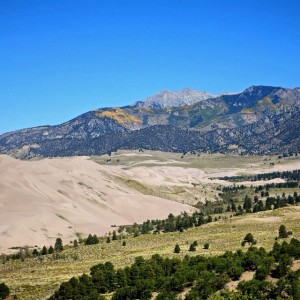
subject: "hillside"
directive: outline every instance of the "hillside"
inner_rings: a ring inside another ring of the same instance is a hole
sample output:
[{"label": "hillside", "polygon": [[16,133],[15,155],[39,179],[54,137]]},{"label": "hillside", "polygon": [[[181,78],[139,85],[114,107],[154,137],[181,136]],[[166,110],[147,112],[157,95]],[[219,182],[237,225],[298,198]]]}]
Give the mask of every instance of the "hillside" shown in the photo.
[{"label": "hillside", "polygon": [[[258,243],[257,247],[264,247],[267,251],[271,250],[275,238],[278,234],[279,224],[284,224],[294,233],[293,238],[300,239],[300,230],[299,207],[288,208],[236,217],[224,221],[214,222],[196,228],[190,229],[182,233],[177,232],[158,235],[147,234],[135,238],[131,237],[126,239],[127,244],[124,248],[120,240],[109,243],[101,242],[97,245],[70,247],[57,257],[50,255],[39,258],[29,258],[24,261],[10,261],[0,266],[1,277],[11,289],[12,295],[17,295],[19,299],[45,299],[58,289],[59,284],[83,273],[89,273],[89,269],[94,265],[110,261],[118,268],[131,265],[137,256],[149,258],[156,253],[170,258],[182,258],[186,255],[203,255],[209,257],[222,254],[226,251],[245,250],[240,244],[247,233],[252,232]],[[196,240],[199,245],[194,253],[189,251],[189,244]],[[173,250],[176,243],[180,244],[181,254],[174,254]],[[211,243],[209,250],[204,250],[203,245],[207,242]],[[297,261],[294,267],[300,268]],[[235,280],[232,285],[238,285]]]},{"label": "hillside", "polygon": [[118,108],[102,108],[88,112],[60,125],[31,128],[4,134],[0,136],[0,153],[10,155],[21,158],[86,155],[99,155],[122,149],[131,149],[142,148],[146,149],[176,152],[198,151],[203,152],[218,152],[248,154],[271,154],[294,153],[300,150],[299,132],[300,106],[300,88],[288,89],[277,87],[253,86],[238,94],[224,94],[215,97],[187,89],[177,92],[167,92],[146,99],[129,106]]}]

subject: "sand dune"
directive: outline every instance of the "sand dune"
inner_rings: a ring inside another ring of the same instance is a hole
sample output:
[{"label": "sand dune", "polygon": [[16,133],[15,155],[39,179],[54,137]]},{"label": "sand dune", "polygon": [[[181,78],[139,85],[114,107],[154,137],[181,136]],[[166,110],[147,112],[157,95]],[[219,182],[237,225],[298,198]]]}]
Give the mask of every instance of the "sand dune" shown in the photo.
[{"label": "sand dune", "polygon": [[[210,177],[229,176],[245,173],[256,173],[300,169],[300,160],[295,158],[287,159],[273,166],[266,164],[263,158],[245,157],[242,165],[239,157],[220,157],[215,155],[196,158],[188,157],[184,161],[176,154],[153,152],[142,153],[125,151],[112,154],[113,163],[106,163],[107,156],[98,158],[98,164],[87,157],[80,157],[45,159],[34,161],[22,161],[0,154],[0,253],[6,251],[8,247],[28,245],[52,245],[57,237],[61,236],[66,244],[75,239],[78,233],[84,236],[90,233],[95,234],[104,234],[112,230],[111,225],[124,225],[151,219],[163,219],[170,213],[177,214],[184,211],[192,211],[193,207],[176,202],[194,203],[198,201],[215,200],[219,191],[215,189],[217,185],[229,185],[233,183],[215,179],[211,181]],[[265,184],[265,182],[244,182],[249,185]],[[191,183],[199,184],[196,189]],[[176,201],[168,200],[160,197],[165,197]],[[132,183],[124,181],[129,178]],[[283,181],[277,179],[273,181]]]},{"label": "sand dune", "polygon": [[[3,154],[0,158],[0,253],[6,251],[9,246],[37,245],[41,246],[53,244],[56,238],[60,236],[66,244],[76,238],[76,233],[82,233],[85,237],[88,233],[103,234],[111,230],[111,225],[119,225],[130,224],[148,219],[164,218],[170,213],[178,214],[183,211],[191,211],[193,207],[157,197],[142,194],[135,190],[112,179],[111,174],[115,174],[117,170],[113,170],[106,166],[101,166],[85,157],[45,159],[37,161],[22,161],[14,159]],[[154,171],[149,171],[148,175],[155,177],[159,182],[169,175],[167,171],[162,171],[158,174]],[[142,175],[142,170],[138,170],[138,175]]]}]

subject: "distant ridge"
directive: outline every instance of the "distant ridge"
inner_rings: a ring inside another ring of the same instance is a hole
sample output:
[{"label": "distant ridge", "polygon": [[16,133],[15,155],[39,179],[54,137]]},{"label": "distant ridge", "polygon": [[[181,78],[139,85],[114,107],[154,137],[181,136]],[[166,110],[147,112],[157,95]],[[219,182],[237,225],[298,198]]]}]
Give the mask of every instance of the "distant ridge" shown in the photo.
[{"label": "distant ridge", "polygon": [[186,89],[176,92],[165,91],[129,106],[110,108],[101,108],[83,114],[62,124],[54,126],[43,126],[6,133],[0,136],[0,154],[8,154],[19,158],[28,159],[34,157],[69,156],[80,155],[99,155],[122,149],[131,149],[142,148],[155,150],[179,152],[200,151],[246,154],[270,154],[295,153],[300,151],[300,88],[290,89],[280,87],[264,86],[252,86],[239,93],[225,93],[218,95]]}]

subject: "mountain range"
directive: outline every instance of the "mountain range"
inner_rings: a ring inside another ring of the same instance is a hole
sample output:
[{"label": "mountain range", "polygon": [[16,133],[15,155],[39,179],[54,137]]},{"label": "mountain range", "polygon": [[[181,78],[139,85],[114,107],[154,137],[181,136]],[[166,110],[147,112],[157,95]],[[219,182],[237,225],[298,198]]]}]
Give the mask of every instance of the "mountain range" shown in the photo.
[{"label": "mountain range", "polygon": [[177,92],[163,91],[142,101],[138,101],[130,105],[122,107],[100,108],[83,114],[60,125],[35,127],[2,134],[0,138],[0,153],[22,158],[86,155],[99,155],[123,149],[136,149],[141,148],[155,150],[178,152],[215,152],[247,154],[275,154],[294,153],[300,150],[299,126],[300,122],[300,88],[289,89],[280,87],[264,86],[252,86],[239,93],[223,93],[218,95],[186,89]]}]

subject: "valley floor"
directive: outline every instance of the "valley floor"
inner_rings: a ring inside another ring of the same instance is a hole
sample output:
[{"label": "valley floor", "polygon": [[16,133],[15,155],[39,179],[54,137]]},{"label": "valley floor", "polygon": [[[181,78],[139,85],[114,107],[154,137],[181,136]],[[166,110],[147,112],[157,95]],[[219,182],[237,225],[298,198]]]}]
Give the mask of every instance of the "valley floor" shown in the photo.
[{"label": "valley floor", "polygon": [[[197,239],[199,246],[194,254],[216,255],[228,250],[238,249],[245,234],[252,232],[259,245],[270,250],[278,233],[279,224],[284,223],[288,229],[293,231],[293,237],[300,239],[300,206],[291,206],[274,210],[234,217],[229,213],[223,215],[220,220],[180,233],[176,232],[156,235],[150,234],[126,238],[127,245],[123,247],[120,240],[108,244],[103,241],[97,245],[73,247],[70,241],[92,234],[103,235],[114,229],[113,225],[126,225],[143,222],[148,219],[164,219],[171,213],[177,215],[184,211],[193,212],[195,203],[220,200],[219,193],[224,186],[233,184],[216,178],[226,176],[241,175],[300,169],[300,158],[294,157],[279,159],[277,157],[239,156],[216,154],[186,155],[148,151],[120,151],[110,156],[59,158],[30,161],[19,161],[7,156],[0,156],[0,241],[0,252],[10,252],[8,248],[16,246],[45,246],[53,245],[57,237],[61,237],[67,249],[55,256],[50,255],[37,258],[26,258],[24,262],[17,260],[11,260],[0,266],[0,277],[11,289],[13,295],[17,295],[19,299],[43,299],[51,294],[59,284],[69,278],[89,271],[90,267],[100,262],[111,261],[118,267],[131,264],[136,256],[142,255],[148,257],[156,253],[172,257],[174,246],[177,242],[183,251],[178,256],[192,254],[188,250],[190,243]],[[249,186],[263,184],[267,182],[238,182]],[[210,245],[209,250],[204,250],[203,246],[207,241]],[[282,179],[271,180],[279,183]]]}]

